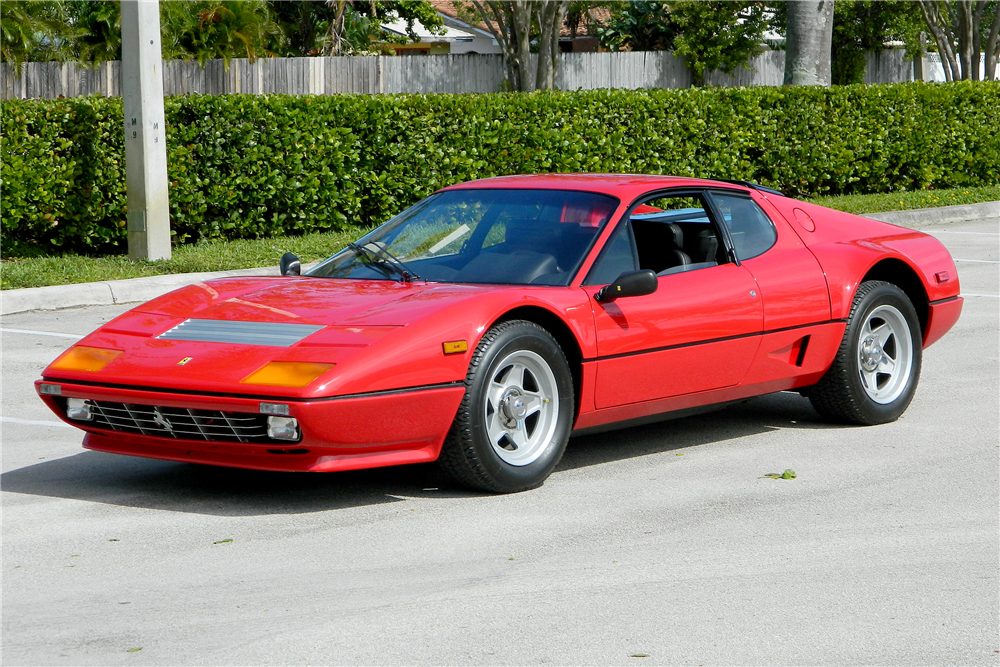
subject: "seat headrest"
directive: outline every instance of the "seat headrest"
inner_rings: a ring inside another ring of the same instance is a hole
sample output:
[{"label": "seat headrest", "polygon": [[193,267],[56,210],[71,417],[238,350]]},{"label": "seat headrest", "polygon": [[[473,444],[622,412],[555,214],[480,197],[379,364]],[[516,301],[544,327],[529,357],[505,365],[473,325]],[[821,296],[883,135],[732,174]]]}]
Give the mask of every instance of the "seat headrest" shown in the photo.
[{"label": "seat headrest", "polygon": [[684,248],[684,241],[683,230],[677,225],[666,223],[665,226],[670,232],[674,246],[679,249]]},{"label": "seat headrest", "polygon": [[511,219],[506,224],[504,243],[527,249],[545,249],[556,241],[560,230],[558,224],[554,225],[540,220],[518,219]]}]

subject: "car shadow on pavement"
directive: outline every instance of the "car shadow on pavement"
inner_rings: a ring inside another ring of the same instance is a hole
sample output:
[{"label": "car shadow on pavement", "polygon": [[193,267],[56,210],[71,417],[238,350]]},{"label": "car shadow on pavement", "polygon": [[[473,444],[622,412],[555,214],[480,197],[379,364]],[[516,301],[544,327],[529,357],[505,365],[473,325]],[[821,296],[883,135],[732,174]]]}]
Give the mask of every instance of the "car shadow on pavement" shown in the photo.
[{"label": "car shadow on pavement", "polygon": [[[86,451],[74,455],[21,468],[0,475],[0,487],[5,492],[87,501],[128,507],[223,516],[255,516],[310,513],[397,502],[415,498],[459,498],[485,495],[457,487],[433,463],[324,474],[269,472],[170,462]],[[778,428],[827,428],[805,400],[795,394],[773,394],[713,413],[574,438],[556,472],[697,446],[762,433]]]},{"label": "car shadow on pavement", "polygon": [[569,470],[645,455],[672,451],[759,434],[779,429],[813,429],[838,428],[834,424],[824,421],[815,411],[807,399],[794,392],[781,392],[755,398],[713,411],[677,419],[668,419],[629,428],[576,437],[571,440],[564,456],[556,471]]},{"label": "car shadow on pavement", "polygon": [[[0,474],[0,488],[6,492],[80,500],[129,507],[224,516],[255,516],[309,513],[396,502],[406,498],[441,494],[429,488],[451,490],[435,466],[427,464],[326,474],[259,471],[163,461],[89,451],[84,452]],[[456,495],[472,495],[456,488]]]}]

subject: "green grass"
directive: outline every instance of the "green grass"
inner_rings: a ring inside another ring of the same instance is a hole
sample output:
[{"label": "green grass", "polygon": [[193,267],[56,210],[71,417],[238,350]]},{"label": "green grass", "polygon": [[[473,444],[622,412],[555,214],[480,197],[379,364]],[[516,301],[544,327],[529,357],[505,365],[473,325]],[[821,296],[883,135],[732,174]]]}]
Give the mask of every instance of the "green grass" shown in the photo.
[{"label": "green grass", "polygon": [[[287,251],[296,253],[305,264],[327,257],[342,248],[346,243],[359,237],[368,230],[355,230],[350,232],[319,233],[295,237],[280,237],[258,240],[214,241],[176,247],[170,260],[154,262],[143,261],[131,262],[123,255],[96,257],[69,255],[4,259],[0,264],[0,289],[10,289],[113,280],[168,274],[213,271],[276,266],[281,255]],[[815,197],[809,200],[816,204],[856,214],[1000,201],[1000,186],[890,193],[886,194]]]},{"label": "green grass", "polygon": [[1000,201],[1000,185],[939,190],[926,190],[864,195],[821,196],[809,199],[812,203],[854,214],[862,214],[979,203],[995,201]]},{"label": "green grass", "polygon": [[227,270],[276,266],[283,252],[292,252],[299,256],[304,264],[324,258],[341,249],[346,243],[363,235],[368,230],[355,230],[347,232],[318,233],[294,237],[280,237],[256,240],[212,241],[174,247],[171,260],[131,262],[125,254],[100,257],[69,255],[4,259],[0,265],[0,288],[9,289],[124,279],[169,274]]}]

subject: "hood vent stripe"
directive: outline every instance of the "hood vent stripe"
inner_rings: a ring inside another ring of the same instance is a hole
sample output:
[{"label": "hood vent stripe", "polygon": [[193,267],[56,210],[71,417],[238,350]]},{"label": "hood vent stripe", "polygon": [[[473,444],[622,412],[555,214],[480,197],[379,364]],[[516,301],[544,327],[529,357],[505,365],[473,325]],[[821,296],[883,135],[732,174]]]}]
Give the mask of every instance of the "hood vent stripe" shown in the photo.
[{"label": "hood vent stripe", "polygon": [[257,345],[281,347],[289,347],[325,327],[321,325],[311,325],[284,323],[256,322],[196,319],[189,319],[156,337],[160,339]]}]

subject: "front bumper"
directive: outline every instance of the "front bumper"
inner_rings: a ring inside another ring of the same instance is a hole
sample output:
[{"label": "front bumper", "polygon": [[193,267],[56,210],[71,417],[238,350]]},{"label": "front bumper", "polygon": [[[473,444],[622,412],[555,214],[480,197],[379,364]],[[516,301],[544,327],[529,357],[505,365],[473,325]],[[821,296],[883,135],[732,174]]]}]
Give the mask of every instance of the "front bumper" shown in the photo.
[{"label": "front bumper", "polygon": [[963,297],[953,297],[939,301],[931,302],[928,309],[928,316],[922,343],[924,349],[941,338],[957,321],[962,311],[964,301]]},{"label": "front bumper", "polygon": [[[298,400],[265,397],[190,395],[173,392],[45,379],[36,382],[36,390],[49,407],[64,421],[87,432],[83,445],[87,449],[134,456],[233,467],[280,471],[337,471],[433,461],[437,459],[465,391],[464,384],[458,383],[367,394],[320,399]],[[182,437],[164,437],[116,431],[67,418],[60,399],[78,398],[138,405],[234,413],[258,413],[261,401],[289,404],[289,416],[298,420],[303,438],[295,443],[278,440],[267,442],[228,442]],[[60,395],[42,394],[38,387],[42,384],[60,386]]]}]

